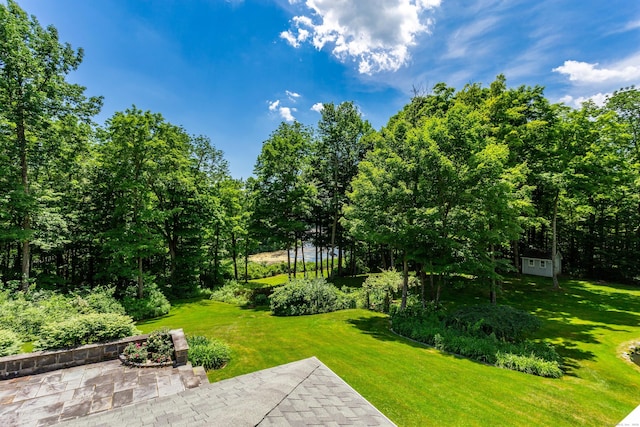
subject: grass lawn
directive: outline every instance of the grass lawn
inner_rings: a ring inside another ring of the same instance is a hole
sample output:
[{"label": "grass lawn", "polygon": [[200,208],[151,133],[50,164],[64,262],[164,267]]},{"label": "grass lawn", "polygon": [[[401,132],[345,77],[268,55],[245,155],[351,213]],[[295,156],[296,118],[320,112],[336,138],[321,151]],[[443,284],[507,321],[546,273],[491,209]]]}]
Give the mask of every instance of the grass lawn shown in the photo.
[{"label": "grass lawn", "polygon": [[[312,356],[316,356],[396,423],[401,426],[448,425],[546,425],[550,426],[615,425],[640,403],[640,368],[619,358],[623,343],[640,338],[640,289],[626,286],[576,281],[561,281],[562,291],[552,292],[550,279],[525,279],[506,282],[498,302],[531,311],[544,319],[544,326],[535,337],[554,342],[565,359],[567,373],[562,379],[547,379],[488,366],[420,346],[390,333],[387,316],[363,310],[350,310],[320,315],[284,318],[272,317],[267,308],[251,309],[205,300],[175,303],[169,315],[162,318],[140,323],[139,328],[145,332],[164,326],[183,329],[187,333],[219,338],[229,343],[233,351],[232,360],[224,370],[208,372],[212,382]],[[443,289],[443,300],[458,303],[486,302],[487,290],[473,287],[462,290]]]}]

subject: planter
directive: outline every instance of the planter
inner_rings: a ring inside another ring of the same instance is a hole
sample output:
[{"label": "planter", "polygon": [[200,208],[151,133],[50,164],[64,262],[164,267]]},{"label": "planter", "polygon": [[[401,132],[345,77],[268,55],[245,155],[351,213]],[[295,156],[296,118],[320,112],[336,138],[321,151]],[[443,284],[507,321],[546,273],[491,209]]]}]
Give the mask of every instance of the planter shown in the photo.
[{"label": "planter", "polygon": [[143,363],[138,363],[130,361],[121,353],[118,357],[123,364],[127,366],[141,368],[156,368],[172,366],[174,365],[174,361],[162,362],[153,362],[148,360]]}]

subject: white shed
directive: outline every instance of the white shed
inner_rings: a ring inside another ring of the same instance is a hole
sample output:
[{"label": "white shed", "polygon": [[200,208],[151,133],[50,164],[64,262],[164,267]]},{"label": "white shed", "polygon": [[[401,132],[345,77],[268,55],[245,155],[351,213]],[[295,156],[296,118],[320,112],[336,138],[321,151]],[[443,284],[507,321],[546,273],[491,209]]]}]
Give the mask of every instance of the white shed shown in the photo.
[{"label": "white shed", "polygon": [[[521,269],[523,274],[536,275],[538,276],[551,277],[553,276],[552,271],[552,262],[551,258],[545,258],[527,257],[523,256],[521,259]],[[559,274],[561,273],[561,260],[562,258],[558,252],[556,267],[556,273]]]}]

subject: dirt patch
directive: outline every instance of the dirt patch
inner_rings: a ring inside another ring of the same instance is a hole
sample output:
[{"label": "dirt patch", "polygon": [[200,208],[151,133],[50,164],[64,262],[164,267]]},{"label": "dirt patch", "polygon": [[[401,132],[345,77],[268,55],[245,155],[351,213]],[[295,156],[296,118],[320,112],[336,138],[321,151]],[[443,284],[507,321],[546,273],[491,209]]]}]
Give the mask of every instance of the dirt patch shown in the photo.
[{"label": "dirt patch", "polygon": [[268,264],[274,264],[283,262],[287,262],[287,250],[280,250],[282,251],[267,252],[251,255],[249,256],[249,260],[253,262]]}]

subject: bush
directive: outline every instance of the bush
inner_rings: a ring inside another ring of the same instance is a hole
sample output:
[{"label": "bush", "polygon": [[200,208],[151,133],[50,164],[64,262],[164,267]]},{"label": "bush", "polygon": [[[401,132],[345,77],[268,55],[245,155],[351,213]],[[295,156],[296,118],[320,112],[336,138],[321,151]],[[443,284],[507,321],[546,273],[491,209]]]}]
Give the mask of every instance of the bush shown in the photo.
[{"label": "bush", "polygon": [[10,330],[0,329],[0,357],[5,356],[16,354],[20,353],[21,349],[22,343],[20,339],[17,334]]},{"label": "bush", "polygon": [[202,366],[205,370],[218,369],[224,366],[230,359],[230,349],[227,344],[216,340],[209,340],[208,338],[201,336],[195,336],[193,337],[187,336],[187,341],[189,345],[188,360],[194,366]]},{"label": "bush", "polygon": [[126,294],[123,299],[122,303],[127,314],[135,320],[140,320],[154,318],[168,314],[171,307],[171,305],[163,293],[159,290],[155,284],[150,284],[144,289],[143,298],[137,298],[135,286],[128,288]]},{"label": "bush", "polygon": [[147,348],[144,344],[136,343],[129,343],[122,352],[127,361],[140,364],[145,363],[148,359],[149,354]]},{"label": "bush", "polygon": [[476,330],[467,331],[445,326],[446,322],[441,320],[437,311],[412,309],[400,311],[394,309],[392,316],[393,330],[399,334],[435,347],[440,350],[460,355],[479,361],[536,375],[552,377],[556,378],[563,375],[559,365],[561,359],[553,347],[545,343],[536,343],[528,341],[510,342],[498,339],[495,334],[478,334]]},{"label": "bush", "polygon": [[173,359],[174,347],[172,338],[167,328],[153,331],[149,335],[146,342],[146,347],[149,354],[147,358],[156,363],[169,362]]},{"label": "bush", "polygon": [[446,325],[450,327],[476,335],[494,336],[499,340],[515,342],[523,340],[526,335],[538,329],[541,325],[541,321],[531,314],[508,306],[500,305],[475,305],[462,308],[448,316],[446,320]]},{"label": "bush", "polygon": [[313,279],[295,279],[280,287],[275,288],[270,299],[270,306],[274,315],[281,316],[290,316],[314,314],[330,312],[345,308],[349,308],[355,304],[355,298],[348,297],[346,293],[342,292],[322,278],[315,278]]},{"label": "bush", "polygon": [[367,309],[380,312],[389,313],[393,296],[400,288],[402,284],[402,277],[400,273],[394,270],[385,270],[380,274],[368,276],[362,287],[363,291],[362,296],[362,306]]},{"label": "bush", "polygon": [[84,314],[93,313],[111,313],[125,315],[126,311],[120,302],[114,297],[115,287],[99,287],[78,295],[76,297],[80,304],[84,301],[85,308],[81,309]]},{"label": "bush", "polygon": [[544,377],[559,378],[563,375],[563,373],[557,361],[548,361],[534,355],[525,356],[508,353],[504,353],[498,352],[497,357],[496,366],[508,369],[514,370]]},{"label": "bush", "polygon": [[223,286],[214,290],[211,295],[211,299],[216,301],[239,305],[244,305],[248,304],[251,294],[251,290],[245,287],[237,281],[233,280],[228,282]]},{"label": "bush", "polygon": [[101,314],[93,313],[89,314],[76,315],[67,320],[60,322],[48,323],[42,327],[40,337],[34,344],[34,349],[39,350],[81,346],[82,345],[117,339],[138,334],[139,332],[135,327],[130,317],[111,313]]},{"label": "bush", "polygon": [[12,330],[24,341],[32,341],[38,337],[41,329],[45,323],[62,321],[78,313],[80,306],[74,299],[48,291],[39,291],[26,293],[20,292],[10,296],[6,290],[0,294],[0,328]]}]

